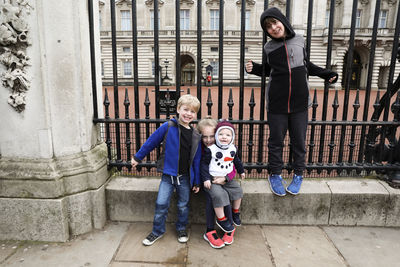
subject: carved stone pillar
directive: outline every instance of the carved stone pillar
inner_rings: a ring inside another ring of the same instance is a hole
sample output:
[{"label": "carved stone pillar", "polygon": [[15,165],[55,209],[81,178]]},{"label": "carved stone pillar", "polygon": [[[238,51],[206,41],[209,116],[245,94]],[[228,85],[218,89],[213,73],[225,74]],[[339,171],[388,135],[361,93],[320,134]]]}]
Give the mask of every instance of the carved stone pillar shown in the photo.
[{"label": "carved stone pillar", "polygon": [[[93,114],[88,11],[87,1],[66,0],[62,1],[6,1],[12,16],[0,20],[0,55],[3,60],[0,63],[0,75],[12,69],[19,69],[27,87],[21,91],[24,95],[24,105],[18,109],[8,103],[9,94],[13,90],[9,81],[21,83],[20,78],[10,78],[0,85],[0,113],[2,117],[0,131],[0,239],[56,241],[66,241],[70,236],[84,233],[105,226],[106,216],[104,186],[109,177],[106,162],[106,149],[100,138],[97,126],[92,123]],[[17,42],[23,32],[26,43],[18,45],[23,53],[14,53],[17,43],[14,43],[13,36],[18,35]],[[93,1],[95,6],[94,29],[98,28],[97,1]],[[13,65],[3,63],[8,58],[17,62]],[[101,96],[101,82],[97,80],[99,91],[97,95]],[[20,22],[21,28],[15,28],[16,22]],[[102,77],[99,72],[96,77]]]}]

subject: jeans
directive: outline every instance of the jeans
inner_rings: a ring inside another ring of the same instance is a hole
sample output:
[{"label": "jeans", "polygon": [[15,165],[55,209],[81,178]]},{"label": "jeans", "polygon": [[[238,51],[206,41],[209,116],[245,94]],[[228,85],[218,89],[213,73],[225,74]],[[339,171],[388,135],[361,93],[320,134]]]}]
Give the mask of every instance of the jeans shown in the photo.
[{"label": "jeans", "polygon": [[178,216],[176,224],[176,231],[185,230],[188,223],[189,206],[190,190],[190,177],[187,175],[179,176],[177,177],[163,174],[161,178],[158,194],[156,202],[155,213],[153,223],[153,234],[159,236],[165,233],[165,224],[168,213],[170,202],[171,197],[175,189],[177,193],[177,202]]}]

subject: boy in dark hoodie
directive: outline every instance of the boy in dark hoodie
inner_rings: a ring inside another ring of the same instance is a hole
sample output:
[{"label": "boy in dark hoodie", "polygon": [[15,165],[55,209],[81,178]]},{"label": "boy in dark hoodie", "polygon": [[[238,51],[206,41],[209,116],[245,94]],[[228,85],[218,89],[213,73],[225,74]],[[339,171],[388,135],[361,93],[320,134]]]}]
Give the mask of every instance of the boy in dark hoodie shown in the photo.
[{"label": "boy in dark hoodie", "polygon": [[[299,194],[305,168],[305,144],[308,121],[308,108],[311,103],[309,96],[308,75],[317,76],[326,80],[330,83],[336,82],[338,77],[337,73],[317,66],[307,60],[303,37],[295,33],[288,19],[277,8],[273,7],[264,11],[260,18],[261,26],[271,40],[265,44],[264,49],[266,57],[265,64],[265,75],[269,77],[266,96],[267,104],[267,114],[270,132],[268,143],[269,182],[272,192],[279,196],[286,196],[286,191],[294,195]],[[285,189],[282,183],[281,173],[283,166],[282,154],[284,139],[288,129],[293,152],[293,162],[294,176],[290,185]],[[246,72],[260,76],[263,76],[263,66],[250,60],[246,64]]]}]

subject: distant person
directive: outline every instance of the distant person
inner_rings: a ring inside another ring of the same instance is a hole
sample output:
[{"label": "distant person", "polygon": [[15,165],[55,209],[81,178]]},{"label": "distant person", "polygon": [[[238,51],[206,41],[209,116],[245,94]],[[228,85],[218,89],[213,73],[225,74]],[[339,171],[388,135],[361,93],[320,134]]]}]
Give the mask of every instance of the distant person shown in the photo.
[{"label": "distant person", "polygon": [[162,173],[155,209],[152,232],[141,242],[145,245],[149,246],[162,237],[166,230],[165,224],[172,195],[175,189],[177,193],[177,202],[178,216],[176,224],[176,229],[179,242],[183,243],[187,242],[189,238],[186,228],[188,221],[189,208],[188,206],[191,188],[196,194],[199,190],[200,180],[201,136],[196,129],[194,129],[189,125],[193,120],[200,107],[200,102],[196,97],[189,95],[184,95],[179,98],[177,105],[177,109],[178,119],[174,118],[162,124],[146,141],[132,159],[132,166],[134,167],[147,155],[156,147],[163,143],[162,153],[157,163],[157,170]]},{"label": "distant person", "polygon": [[[233,224],[237,226],[241,226],[240,211],[239,211],[243,194],[242,188],[240,186],[235,180],[231,180],[226,176],[232,172],[234,167],[235,167],[243,180],[245,177],[244,169],[241,161],[237,155],[237,150],[234,144],[235,131],[233,126],[230,122],[223,120],[218,123],[215,129],[215,143],[205,149],[201,159],[201,176],[205,191],[209,193],[211,197],[215,213],[217,218],[216,223],[224,232],[231,233],[235,231]],[[233,225],[231,222],[226,216],[223,207],[229,205],[232,200],[232,213]],[[221,179],[219,178],[225,179],[226,182],[222,184],[212,183],[214,179]]]},{"label": "distant person", "polygon": [[[271,39],[264,47],[266,58],[264,66],[265,70],[264,74],[269,77],[267,89],[267,113],[270,135],[268,141],[269,182],[272,192],[279,196],[286,196],[286,191],[294,195],[299,193],[303,178],[303,172],[305,168],[305,160],[306,150],[305,145],[308,120],[308,109],[310,105],[308,75],[321,77],[331,83],[337,82],[338,76],[336,72],[318,67],[311,62],[307,60],[303,37],[295,33],[288,19],[277,8],[273,7],[263,11],[260,20],[262,28]],[[282,155],[285,135],[288,130],[293,151],[293,163],[294,175],[291,184],[285,189],[282,183],[282,172],[283,164]],[[249,60],[246,64],[246,72],[260,76],[263,75],[263,66]]]}]

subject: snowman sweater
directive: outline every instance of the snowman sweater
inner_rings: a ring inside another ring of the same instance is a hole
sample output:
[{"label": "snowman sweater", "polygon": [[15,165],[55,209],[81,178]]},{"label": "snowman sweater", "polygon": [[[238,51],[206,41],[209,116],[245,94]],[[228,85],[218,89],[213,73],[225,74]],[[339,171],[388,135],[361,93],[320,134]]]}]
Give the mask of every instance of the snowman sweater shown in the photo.
[{"label": "snowman sweater", "polygon": [[220,176],[224,177],[225,176],[232,172],[234,166],[240,174],[244,173],[243,165],[236,152],[237,152],[236,148],[232,143],[227,149],[223,149],[214,144],[209,147],[204,149],[204,153],[201,160],[201,173],[202,181],[212,180],[213,177]]}]

